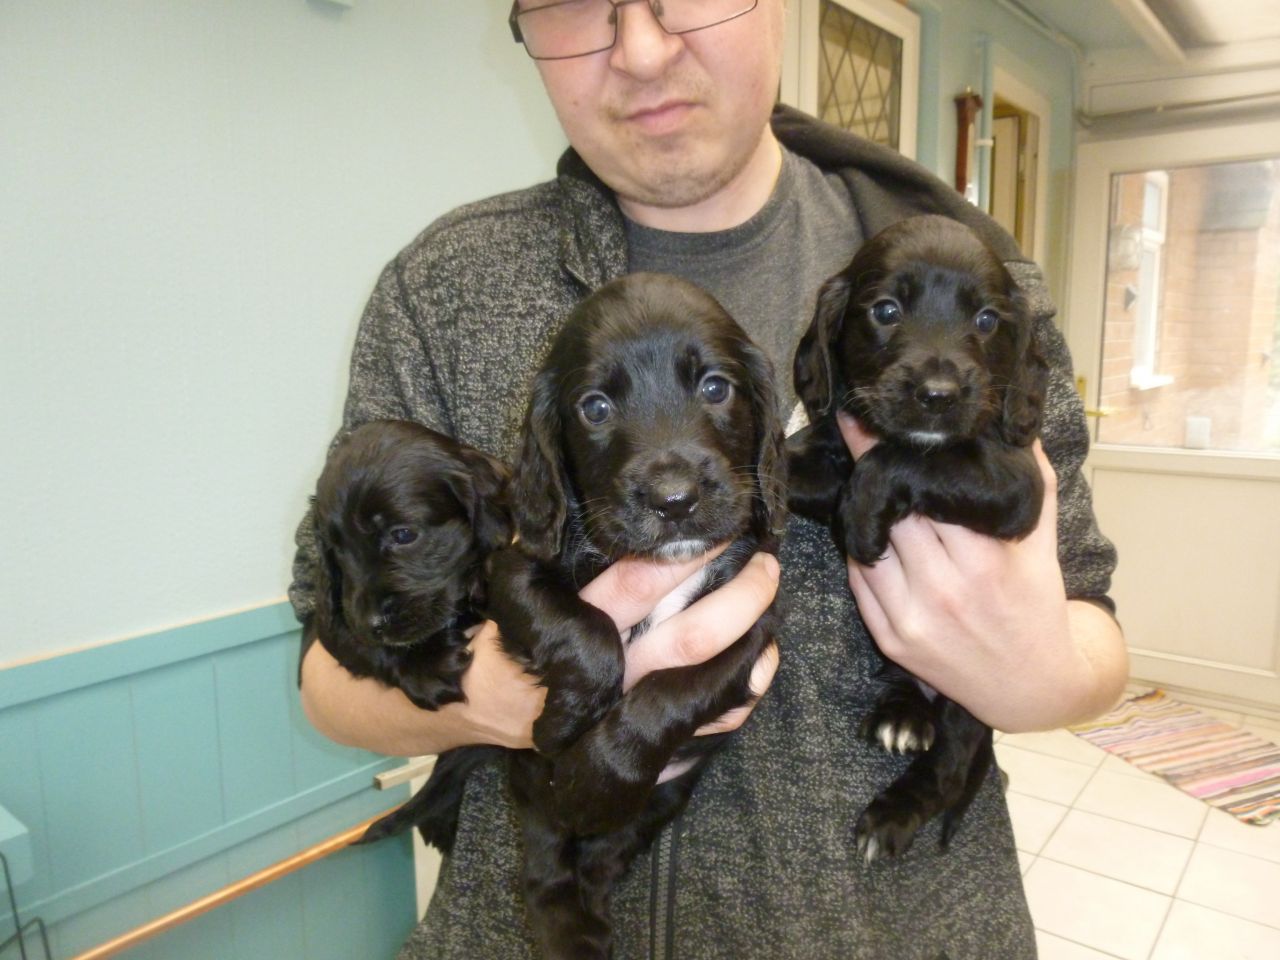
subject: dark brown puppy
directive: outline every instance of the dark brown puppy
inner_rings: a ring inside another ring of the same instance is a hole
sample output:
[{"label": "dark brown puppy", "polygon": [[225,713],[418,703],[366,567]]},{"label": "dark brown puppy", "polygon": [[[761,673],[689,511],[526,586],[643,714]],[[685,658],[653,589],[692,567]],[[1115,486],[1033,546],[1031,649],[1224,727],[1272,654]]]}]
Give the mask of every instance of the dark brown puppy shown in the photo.
[{"label": "dark brown puppy", "polygon": [[[509,778],[522,822],[525,849],[524,892],[540,953],[550,960],[604,960],[610,953],[609,895],[633,859],[686,804],[704,762],[725,735],[694,737],[696,729],[750,699],[749,673],[777,630],[772,609],[728,649],[704,664],[650,673],[623,697],[624,642],[732,578],[758,549],[773,550],[783,521],[781,430],[770,363],[714,299],[698,288],[669,276],[635,274],[604,286],[571,313],[534,381],[512,488],[518,543],[492,555],[490,609],[508,651],[547,687],[546,708],[533,729],[536,750],[509,753]],[[579,589],[611,563],[625,557],[685,558],[728,541],[729,547],[706,565],[704,573],[624,639],[609,616],[578,597]],[[486,757],[486,748],[463,748],[444,755],[416,804],[431,809],[423,833],[445,850],[452,844],[463,777]],[[684,760],[689,768],[662,784],[655,783],[667,764]]]},{"label": "dark brown puppy", "polygon": [[[788,441],[789,505],[794,512],[831,525],[838,547],[861,564],[873,565],[885,553],[892,524],[914,513],[1004,539],[1022,539],[1037,525],[1043,498],[1043,481],[1030,447],[1039,430],[1048,367],[1034,344],[1031,314],[1017,286],[997,256],[961,223],[937,215],[899,221],[864,244],[846,269],[823,285],[813,321],[795,353],[795,383],[812,425]],[[864,726],[868,736],[892,751],[922,751],[904,774],[869,805],[857,824],[858,847],[868,861],[904,852],[923,823],[943,812],[943,843],[949,840],[992,762],[990,730],[959,705],[921,685],[894,664],[886,664],[883,674],[887,689]],[[835,422],[837,408],[852,414],[881,439],[855,466]]]},{"label": "dark brown puppy", "polygon": [[504,488],[508,470],[491,457],[417,424],[403,421],[375,421],[356,428],[334,447],[318,483],[313,512],[320,556],[315,613],[303,627],[355,676],[368,676],[403,690],[416,705],[429,710],[463,699],[460,680],[470,660],[465,630],[479,622],[485,595],[483,563],[492,551],[511,542],[511,525]]}]

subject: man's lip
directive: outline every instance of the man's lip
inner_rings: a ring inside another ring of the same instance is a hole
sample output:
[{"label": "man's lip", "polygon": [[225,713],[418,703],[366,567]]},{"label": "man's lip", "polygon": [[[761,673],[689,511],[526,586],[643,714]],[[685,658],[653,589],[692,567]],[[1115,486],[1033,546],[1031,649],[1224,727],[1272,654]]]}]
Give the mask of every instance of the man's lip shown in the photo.
[{"label": "man's lip", "polygon": [[680,100],[670,100],[651,106],[635,108],[623,115],[626,121],[643,127],[658,129],[677,123],[694,105],[692,101]]},{"label": "man's lip", "polygon": [[625,115],[627,119],[633,119],[642,116],[661,113],[672,109],[691,105],[690,101],[679,99],[670,99],[652,105],[644,106],[637,106],[630,109]]}]

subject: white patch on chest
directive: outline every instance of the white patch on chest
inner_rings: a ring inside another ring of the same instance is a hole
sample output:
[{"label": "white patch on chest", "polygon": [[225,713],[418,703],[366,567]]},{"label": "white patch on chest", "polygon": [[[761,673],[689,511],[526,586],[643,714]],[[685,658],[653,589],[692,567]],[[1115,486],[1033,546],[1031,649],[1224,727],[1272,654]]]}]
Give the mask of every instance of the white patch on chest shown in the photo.
[{"label": "white patch on chest", "polygon": [[694,596],[703,586],[707,578],[707,567],[702,567],[679,585],[670,593],[662,598],[646,620],[633,629],[633,633],[651,629],[688,606]]},{"label": "white patch on chest", "polygon": [[785,426],[784,435],[789,437],[803,429],[809,425],[809,419],[802,403],[797,402]]},{"label": "white patch on chest", "polygon": [[949,435],[940,431],[913,431],[908,434],[908,439],[916,444],[927,445],[931,445],[943,443],[949,439]]}]

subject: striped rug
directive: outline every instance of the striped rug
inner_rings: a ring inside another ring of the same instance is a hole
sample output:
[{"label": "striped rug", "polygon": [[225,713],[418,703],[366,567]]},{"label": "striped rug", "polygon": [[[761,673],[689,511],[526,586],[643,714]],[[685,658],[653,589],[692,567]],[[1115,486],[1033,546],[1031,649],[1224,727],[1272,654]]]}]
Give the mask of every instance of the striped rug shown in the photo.
[{"label": "striped rug", "polygon": [[1280,746],[1168,697],[1162,690],[1157,690],[1121,702],[1115,709],[1095,721],[1070,728],[1075,734],[1149,772],[1161,776],[1180,789],[1251,824],[1263,825],[1280,818]]}]

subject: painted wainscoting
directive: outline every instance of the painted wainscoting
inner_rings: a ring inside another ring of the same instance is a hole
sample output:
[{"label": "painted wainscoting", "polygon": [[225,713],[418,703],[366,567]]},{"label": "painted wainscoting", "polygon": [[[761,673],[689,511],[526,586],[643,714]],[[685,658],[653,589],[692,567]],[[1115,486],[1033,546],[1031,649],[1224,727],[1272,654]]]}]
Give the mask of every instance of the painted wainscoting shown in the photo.
[{"label": "painted wainscoting", "polygon": [[[405,800],[409,789],[381,792],[372,787],[372,775],[398,762],[332,744],[313,730],[301,713],[296,692],[299,629],[287,604],[281,603],[0,671],[0,803],[28,827],[33,844],[34,876],[17,889],[22,920],[39,914],[49,925],[54,956],[68,958],[300,851]],[[128,951],[130,959],[374,960],[393,957],[415,922],[414,876],[408,837],[367,847],[349,848]],[[0,909],[0,942],[13,930],[7,904]],[[15,945],[0,957],[18,956]]]}]

